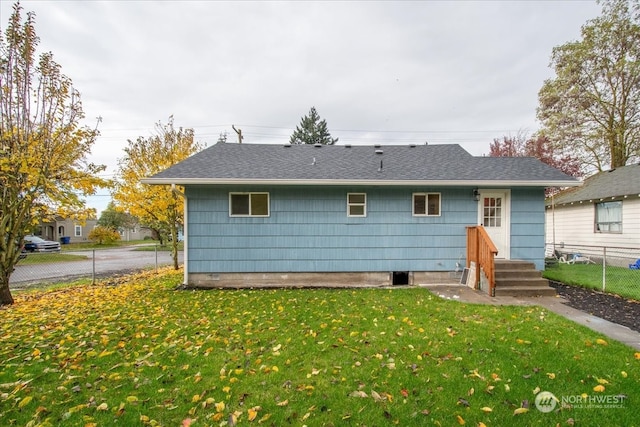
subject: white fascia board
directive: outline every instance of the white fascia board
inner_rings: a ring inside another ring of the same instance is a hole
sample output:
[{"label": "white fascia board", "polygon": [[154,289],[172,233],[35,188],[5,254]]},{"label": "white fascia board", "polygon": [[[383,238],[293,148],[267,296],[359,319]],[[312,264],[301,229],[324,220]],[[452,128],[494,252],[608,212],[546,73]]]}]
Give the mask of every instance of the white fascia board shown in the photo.
[{"label": "white fascia board", "polygon": [[334,180],[330,179],[314,180],[264,179],[223,179],[213,178],[209,179],[197,178],[144,178],[140,182],[144,184],[167,185],[173,184],[182,186],[187,185],[296,185],[313,186],[317,185],[328,186],[332,185],[339,186],[351,185],[356,186],[423,186],[427,185],[456,187],[465,186],[536,187],[573,187],[582,185],[581,181],[548,181],[526,180],[475,180],[471,181],[449,180]]}]

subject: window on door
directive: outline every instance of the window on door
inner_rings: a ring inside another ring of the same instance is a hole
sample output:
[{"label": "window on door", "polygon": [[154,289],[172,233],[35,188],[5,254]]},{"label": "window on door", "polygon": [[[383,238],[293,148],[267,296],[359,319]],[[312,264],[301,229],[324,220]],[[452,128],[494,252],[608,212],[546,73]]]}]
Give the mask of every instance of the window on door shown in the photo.
[{"label": "window on door", "polygon": [[503,209],[501,197],[485,197],[483,203],[483,227],[502,227],[502,209]]}]

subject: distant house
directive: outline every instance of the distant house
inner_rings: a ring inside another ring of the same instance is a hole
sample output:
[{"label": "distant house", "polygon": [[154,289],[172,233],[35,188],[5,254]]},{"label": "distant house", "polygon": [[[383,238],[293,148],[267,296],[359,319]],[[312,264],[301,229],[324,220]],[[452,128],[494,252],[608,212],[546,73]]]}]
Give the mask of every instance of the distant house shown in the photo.
[{"label": "distant house", "polygon": [[60,217],[56,217],[51,220],[42,222],[40,228],[40,233],[35,233],[46,239],[56,241],[60,241],[65,237],[64,241],[68,243],[77,243],[89,241],[87,237],[90,232],[97,224],[97,219],[88,219],[83,222],[75,220]]},{"label": "distant house", "polygon": [[578,181],[533,158],[474,157],[458,145],[408,145],[400,146],[223,144],[218,143],[158,174],[143,180],[146,184],[175,184],[183,187],[186,200],[185,231],[185,283],[196,286],[304,285],[309,283],[388,284],[403,282],[420,283],[439,280],[465,265],[467,226],[483,225],[498,249],[498,258],[528,260],[540,269],[544,267],[544,187],[580,185]]},{"label": "distant house", "polygon": [[[83,222],[75,220],[56,217],[53,220],[42,222],[39,229],[38,235],[49,240],[62,241],[66,243],[80,243],[89,241],[88,235],[97,225],[98,219],[88,219]],[[152,237],[152,232],[150,229],[138,225],[128,228],[124,228],[119,232],[123,241],[141,240]]]},{"label": "distant house", "polygon": [[596,174],[586,179],[581,187],[568,189],[547,200],[546,205],[546,241],[557,246],[570,245],[627,248],[640,248],[640,164],[632,164]]}]

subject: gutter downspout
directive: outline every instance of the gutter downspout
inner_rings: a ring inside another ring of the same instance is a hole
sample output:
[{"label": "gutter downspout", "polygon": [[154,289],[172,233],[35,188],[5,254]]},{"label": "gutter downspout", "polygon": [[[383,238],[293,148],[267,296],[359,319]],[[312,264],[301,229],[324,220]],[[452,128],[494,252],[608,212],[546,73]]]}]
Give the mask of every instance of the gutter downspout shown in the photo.
[{"label": "gutter downspout", "polygon": [[188,283],[188,244],[187,240],[188,232],[188,226],[187,207],[188,201],[186,195],[182,192],[177,189],[175,183],[171,185],[171,190],[176,194],[184,199],[183,210],[183,216],[184,220],[183,227],[183,237],[184,241],[183,248],[183,284],[185,287]]}]

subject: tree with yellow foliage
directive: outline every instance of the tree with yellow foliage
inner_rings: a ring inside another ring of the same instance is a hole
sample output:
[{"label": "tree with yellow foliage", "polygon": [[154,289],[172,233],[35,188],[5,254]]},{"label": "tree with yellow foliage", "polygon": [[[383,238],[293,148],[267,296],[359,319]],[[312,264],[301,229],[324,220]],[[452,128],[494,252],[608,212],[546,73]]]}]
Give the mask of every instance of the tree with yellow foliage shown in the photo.
[{"label": "tree with yellow foliage", "polygon": [[88,163],[87,157],[97,136],[97,130],[79,125],[84,116],[78,91],[73,88],[71,80],[61,73],[61,66],[54,61],[50,51],[37,57],[35,53],[39,40],[35,31],[35,18],[33,13],[28,13],[23,21],[21,6],[17,3],[14,7],[4,34],[0,33],[0,305],[14,303],[9,287],[9,279],[19,259],[25,235],[42,219],[55,215],[83,220],[92,210],[86,209],[84,197],[95,193],[98,187],[108,186],[108,182],[96,176],[105,166]]},{"label": "tree with yellow foliage", "polygon": [[139,219],[140,223],[154,231],[163,243],[166,238],[171,242],[174,268],[178,269],[178,236],[184,222],[184,202],[180,188],[173,188],[168,185],[156,185],[142,184],[140,180],[158,173],[198,152],[202,147],[200,143],[195,142],[193,129],[174,128],[174,121],[172,115],[165,126],[160,122],[156,124],[156,135],[146,138],[138,137],[136,141],[129,140],[125,152],[125,157],[119,160],[119,167],[112,196],[118,208]]}]

